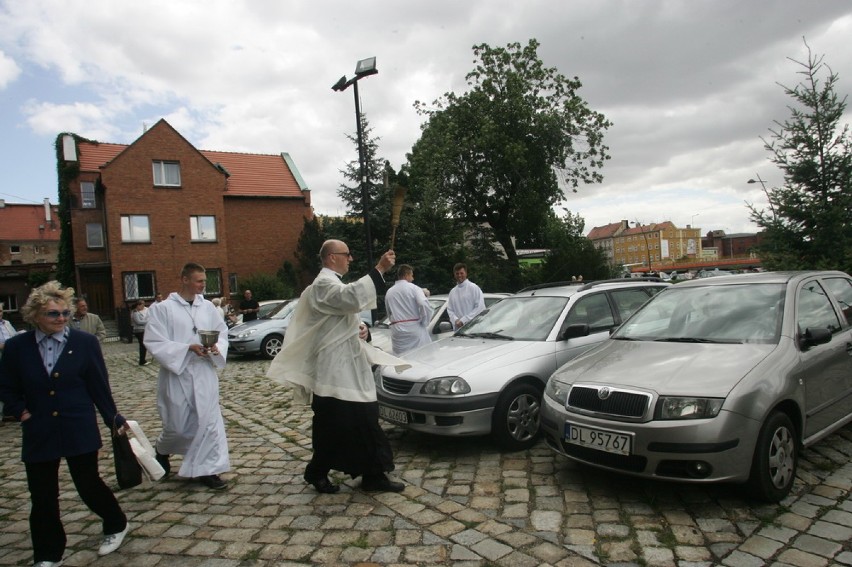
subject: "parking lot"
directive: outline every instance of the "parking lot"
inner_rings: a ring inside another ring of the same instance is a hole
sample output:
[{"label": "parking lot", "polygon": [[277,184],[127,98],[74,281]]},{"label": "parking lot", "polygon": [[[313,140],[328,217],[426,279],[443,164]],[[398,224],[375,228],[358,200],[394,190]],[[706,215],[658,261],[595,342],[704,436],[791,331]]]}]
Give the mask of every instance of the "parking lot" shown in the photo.
[{"label": "parking lot", "polygon": [[[852,565],[852,425],[804,452],[794,492],[778,506],[750,501],[737,487],[726,485],[700,486],[645,481],[576,466],[539,443],[528,451],[501,454],[487,438],[436,438],[387,426],[398,468],[392,475],[408,484],[403,494],[366,494],[358,489],[359,481],[336,476],[343,484],[339,494],[319,495],[300,478],[310,454],[310,408],[294,405],[285,389],[263,377],[269,362],[260,359],[232,357],[221,378],[222,403],[230,445],[232,471],[224,476],[232,485],[226,492],[212,492],[197,484],[174,477],[117,493],[133,527],[123,546],[111,556],[97,558],[100,525],[77,497],[67,473],[63,472],[62,510],[69,541],[64,565],[203,566],[355,565],[591,565]],[[29,501],[20,453],[20,435],[16,424],[8,423],[0,429],[0,565],[31,565],[28,525]],[[104,347],[116,400],[124,416],[139,421],[152,441],[160,431],[155,402],[157,364],[140,368],[136,363],[136,344],[106,343]],[[110,484],[115,483],[110,451],[102,452],[102,471]]]}]

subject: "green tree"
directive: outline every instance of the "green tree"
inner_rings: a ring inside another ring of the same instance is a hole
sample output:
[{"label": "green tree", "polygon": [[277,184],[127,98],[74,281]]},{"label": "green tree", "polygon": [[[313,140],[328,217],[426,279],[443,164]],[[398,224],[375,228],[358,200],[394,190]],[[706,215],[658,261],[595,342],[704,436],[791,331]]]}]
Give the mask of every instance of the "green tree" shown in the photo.
[{"label": "green tree", "polygon": [[560,218],[553,214],[543,231],[544,242],[549,250],[539,272],[540,282],[568,281],[574,276],[582,276],[584,280],[605,279],[613,276],[613,270],[604,253],[583,235],[584,221],[579,215],[566,210],[564,216]]},{"label": "green tree", "polygon": [[299,278],[299,284],[296,291],[300,292],[311,283],[319,272],[320,268],[319,254],[322,243],[325,239],[325,235],[320,220],[322,218],[315,215],[310,219],[304,219],[303,227],[297,245],[296,256],[298,264]]},{"label": "green tree", "polygon": [[293,289],[288,287],[281,279],[274,275],[266,273],[256,273],[241,280],[241,285],[242,289],[250,289],[254,299],[260,301],[276,299],[287,299],[293,297],[294,293]]},{"label": "green tree", "polygon": [[846,106],[846,96],[840,98],[836,92],[838,77],[823,60],[823,56],[816,57],[809,48],[806,62],[789,59],[800,66],[801,83],[792,88],[781,86],[794,101],[790,108],[791,116],[771,132],[771,142],[764,141],[765,148],[771,153],[770,160],[783,171],[784,183],[782,187],[764,188],[768,202],[768,209],[759,209],[749,202],[750,218],[764,230],[764,239],[758,250],[764,265],[770,269],[839,269],[852,274],[852,141],[848,124],[840,125]]},{"label": "green tree", "polygon": [[581,183],[596,183],[602,180],[600,170],[609,156],[602,135],[611,124],[603,115],[592,110],[577,93],[582,85],[578,78],[569,79],[553,68],[545,67],[537,54],[538,42],[533,38],[525,48],[515,42],[504,48],[493,48],[485,44],[474,46],[475,67],[466,77],[471,90],[461,96],[449,92],[429,106],[421,102],[414,103],[418,112],[428,118],[408,158],[411,186],[429,198],[430,206],[444,208],[457,220],[469,226],[488,226],[505,251],[511,280],[520,281],[513,238],[525,237],[545,220],[551,208],[564,200],[566,196],[557,181],[556,170],[560,171],[563,181],[576,190]]}]

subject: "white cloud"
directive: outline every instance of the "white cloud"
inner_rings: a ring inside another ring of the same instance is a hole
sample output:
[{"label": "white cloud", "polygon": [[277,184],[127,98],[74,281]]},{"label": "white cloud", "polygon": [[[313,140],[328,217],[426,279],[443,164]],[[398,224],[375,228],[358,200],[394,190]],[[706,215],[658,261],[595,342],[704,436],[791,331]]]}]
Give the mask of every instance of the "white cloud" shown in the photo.
[{"label": "white cloud", "polygon": [[0,90],[4,89],[8,85],[17,79],[21,73],[21,69],[12,58],[0,50]]}]

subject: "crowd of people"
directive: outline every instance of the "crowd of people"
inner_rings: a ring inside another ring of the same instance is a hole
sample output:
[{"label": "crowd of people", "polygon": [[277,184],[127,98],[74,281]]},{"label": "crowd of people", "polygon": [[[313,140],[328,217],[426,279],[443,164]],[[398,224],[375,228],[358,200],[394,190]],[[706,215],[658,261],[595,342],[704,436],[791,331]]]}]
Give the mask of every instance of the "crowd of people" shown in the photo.
[{"label": "crowd of people", "polygon": [[[431,341],[425,329],[433,313],[428,302],[429,290],[414,285],[414,267],[405,264],[398,266],[396,283],[385,293],[385,276],[396,264],[395,252],[387,250],[368,274],[350,283],[342,282],[353,258],[345,241],[327,240],[320,249],[321,271],[302,294],[281,350],[268,369],[267,377],[291,388],[295,401],[312,405],[312,456],[303,477],[319,493],[336,493],[341,488],[328,477],[333,470],[360,479],[364,491],[401,492],[406,485],[387,477],[394,469],[392,450],[380,424],[372,367],[377,364],[407,367],[399,356]],[[116,408],[100,343],[107,336],[102,319],[89,311],[85,298],[74,298],[75,291],[53,280],[33,290],[20,312],[32,330],[19,332],[0,314],[0,410],[8,419],[20,422],[23,434],[22,456],[31,498],[30,530],[36,567],[60,566],[67,540],[59,513],[59,465],[64,458],[79,497],[101,520],[104,535],[98,553],[103,556],[118,549],[130,529],[130,522],[98,471],[98,451],[103,447],[96,412],[113,435],[127,435],[127,420]],[[196,481],[213,490],[227,490],[228,482],[220,476],[230,470],[228,443],[220,405],[218,373],[227,363],[229,320],[241,314],[244,321],[256,319],[259,306],[249,289],[235,311],[220,299],[205,300],[206,270],[192,261],[180,271],[178,290],[164,298],[159,294],[149,307],[140,299],[131,311],[132,332],[139,345],[139,366],[149,365],[148,353],[158,362],[157,408],[163,427],[155,443],[156,459],[169,475],[172,455],[183,455],[177,475]],[[455,328],[463,325],[484,308],[482,291],[467,278],[466,266],[457,263],[453,271],[457,284],[450,293],[448,311]],[[384,295],[392,329],[393,355],[370,346],[368,328],[360,321],[359,312],[376,308],[378,296]],[[212,342],[200,338],[210,332],[217,334]]]}]

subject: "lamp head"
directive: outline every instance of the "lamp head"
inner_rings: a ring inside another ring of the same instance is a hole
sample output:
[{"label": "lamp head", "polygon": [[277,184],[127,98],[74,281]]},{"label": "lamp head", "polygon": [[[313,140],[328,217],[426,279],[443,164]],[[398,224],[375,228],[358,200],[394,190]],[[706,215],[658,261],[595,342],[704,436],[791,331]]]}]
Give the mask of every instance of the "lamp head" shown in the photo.
[{"label": "lamp head", "polygon": [[357,78],[360,78],[378,73],[376,66],[376,56],[364,59],[358,61],[356,65],[355,74]]},{"label": "lamp head", "polygon": [[346,89],[348,85],[347,84],[347,80],[345,75],[344,75],[331,87],[335,91],[342,91]]}]

